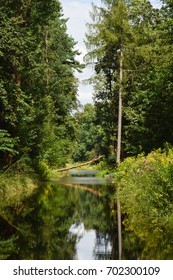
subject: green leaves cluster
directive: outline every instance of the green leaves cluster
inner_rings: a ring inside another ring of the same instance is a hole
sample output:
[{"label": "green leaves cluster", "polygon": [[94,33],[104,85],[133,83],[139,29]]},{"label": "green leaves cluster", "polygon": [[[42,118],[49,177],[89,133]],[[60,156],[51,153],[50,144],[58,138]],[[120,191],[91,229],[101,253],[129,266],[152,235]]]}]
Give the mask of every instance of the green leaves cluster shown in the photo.
[{"label": "green leaves cluster", "polygon": [[10,152],[12,154],[16,154],[17,152],[14,148],[15,143],[14,139],[11,138],[9,133],[5,130],[0,129],[0,151],[5,152]]},{"label": "green leaves cluster", "polygon": [[145,156],[141,154],[137,158],[133,157],[125,159],[123,163],[121,163],[116,172],[115,177],[119,187],[122,212],[125,217],[124,222],[125,232],[133,232],[134,236],[138,237],[138,243],[143,244],[141,250],[135,258],[148,259],[172,259],[172,239],[173,217],[173,171],[173,149],[169,149],[163,153],[160,149]]},{"label": "green leaves cluster", "polygon": [[76,136],[72,153],[72,156],[74,161],[86,161],[91,159],[98,155],[99,155],[104,153],[103,149],[105,149],[105,135],[104,130],[98,122],[97,122],[95,106],[91,104],[86,104],[82,109],[82,110],[76,113],[74,117],[76,122],[75,126],[76,132]]}]

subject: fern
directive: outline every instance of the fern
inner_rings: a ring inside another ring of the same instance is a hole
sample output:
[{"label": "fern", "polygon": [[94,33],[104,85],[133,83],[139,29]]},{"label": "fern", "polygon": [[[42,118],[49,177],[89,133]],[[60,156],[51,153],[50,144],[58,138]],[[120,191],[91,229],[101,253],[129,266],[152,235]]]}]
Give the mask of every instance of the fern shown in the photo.
[{"label": "fern", "polygon": [[12,138],[8,132],[6,130],[0,129],[0,151],[5,152],[10,152],[12,154],[18,154],[18,152],[14,149],[15,143],[16,142],[14,138]]},{"label": "fern", "polygon": [[10,237],[11,238],[5,240],[1,239],[0,240],[0,260],[4,260],[8,259],[8,256],[9,258],[12,253],[13,255],[13,253],[16,249],[15,240],[16,242],[16,238],[17,237],[14,236]]}]

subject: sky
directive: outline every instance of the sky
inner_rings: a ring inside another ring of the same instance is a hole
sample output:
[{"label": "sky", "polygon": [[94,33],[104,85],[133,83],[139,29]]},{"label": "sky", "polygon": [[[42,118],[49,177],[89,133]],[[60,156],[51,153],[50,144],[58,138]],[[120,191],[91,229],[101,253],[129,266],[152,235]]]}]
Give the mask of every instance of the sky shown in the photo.
[{"label": "sky", "polygon": [[[83,58],[86,53],[85,43],[84,45],[85,34],[87,30],[86,25],[86,23],[90,22],[89,10],[90,12],[91,10],[91,5],[92,1],[95,4],[99,5],[101,2],[101,0],[60,0],[61,3],[63,8],[64,18],[70,18],[67,22],[68,34],[72,36],[77,43],[76,47],[81,53],[80,57],[77,58],[79,59],[82,64],[83,62]],[[92,88],[89,84],[87,86],[83,84],[83,81],[88,78],[92,75],[91,69],[87,68],[85,68],[82,73],[76,73],[76,77],[79,79],[78,98],[81,103],[82,104],[91,103],[93,102],[92,97]],[[153,0],[151,1],[153,5],[158,6],[159,4],[159,0]]]},{"label": "sky", "polygon": [[[68,30],[68,34],[72,36],[77,43],[76,47],[81,53],[80,57],[78,57],[78,61],[79,59],[82,64],[83,62],[83,58],[86,53],[86,50],[84,42],[86,30],[86,23],[90,21],[89,11],[91,10],[91,3],[94,2],[94,4],[99,4],[102,2],[99,0],[59,0],[62,4],[63,9],[64,17],[69,19],[67,23]],[[82,73],[76,73],[77,78],[79,79],[78,98],[79,100],[83,105],[87,103],[92,103],[92,87],[89,85],[83,85],[83,81],[91,76],[91,71],[89,68],[85,68]]]}]

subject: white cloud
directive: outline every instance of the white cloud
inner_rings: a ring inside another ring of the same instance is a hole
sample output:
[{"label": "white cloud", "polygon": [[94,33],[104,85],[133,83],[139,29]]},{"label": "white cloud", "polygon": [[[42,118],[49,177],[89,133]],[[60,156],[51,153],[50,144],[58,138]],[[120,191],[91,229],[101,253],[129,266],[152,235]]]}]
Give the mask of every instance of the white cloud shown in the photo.
[{"label": "white cloud", "polygon": [[85,86],[86,90],[84,90],[84,87],[80,85],[79,87],[78,94],[79,95],[79,99],[83,105],[87,103],[93,103],[92,96],[92,87],[90,86],[86,86],[86,88]]}]

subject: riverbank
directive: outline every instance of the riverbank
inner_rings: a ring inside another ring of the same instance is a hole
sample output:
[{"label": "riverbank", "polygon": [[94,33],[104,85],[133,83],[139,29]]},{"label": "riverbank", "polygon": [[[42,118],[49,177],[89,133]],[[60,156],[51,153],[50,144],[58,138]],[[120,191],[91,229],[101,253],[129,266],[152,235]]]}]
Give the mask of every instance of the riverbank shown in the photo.
[{"label": "riverbank", "polygon": [[1,171],[0,176],[0,217],[2,212],[6,208],[11,207],[15,209],[22,205],[22,201],[29,198],[33,193],[36,190],[40,187],[40,182],[44,181],[55,180],[60,178],[64,176],[64,172],[58,172],[54,169],[50,169],[45,163],[41,162],[37,163],[34,170],[31,166],[27,164],[22,160],[21,160],[5,171]]},{"label": "riverbank", "polygon": [[[140,259],[172,259],[173,255],[172,244],[173,240],[172,236],[173,226],[173,149],[167,149],[163,150],[159,149],[150,153],[146,156],[143,154],[133,157],[126,158],[117,168],[114,173],[114,179],[119,190],[119,199],[121,203],[121,209],[123,229],[126,233],[123,243],[129,245],[125,253],[130,253],[132,249],[134,256]],[[117,195],[115,192],[113,199],[115,202],[117,198]]]},{"label": "riverbank", "polygon": [[0,210],[5,207],[19,206],[23,200],[30,196],[33,192],[38,187],[37,180],[27,174],[19,173],[14,173],[10,172],[7,174],[2,174],[0,177]]}]

